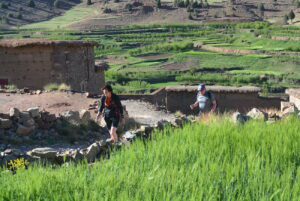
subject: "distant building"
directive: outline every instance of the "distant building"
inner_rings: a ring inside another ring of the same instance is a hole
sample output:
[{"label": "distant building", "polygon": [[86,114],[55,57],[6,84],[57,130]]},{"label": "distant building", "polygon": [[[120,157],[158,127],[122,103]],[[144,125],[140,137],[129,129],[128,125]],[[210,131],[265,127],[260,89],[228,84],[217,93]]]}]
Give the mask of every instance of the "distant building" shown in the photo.
[{"label": "distant building", "polygon": [[28,39],[24,40],[0,40],[0,86],[7,85],[15,85],[19,88],[27,87],[31,89],[43,89],[44,86],[51,83],[60,84],[64,83],[70,86],[73,91],[85,91],[93,93],[99,93],[101,87],[105,85],[104,69],[97,66],[95,66],[94,51],[94,47],[98,43],[79,41],[58,41]]}]

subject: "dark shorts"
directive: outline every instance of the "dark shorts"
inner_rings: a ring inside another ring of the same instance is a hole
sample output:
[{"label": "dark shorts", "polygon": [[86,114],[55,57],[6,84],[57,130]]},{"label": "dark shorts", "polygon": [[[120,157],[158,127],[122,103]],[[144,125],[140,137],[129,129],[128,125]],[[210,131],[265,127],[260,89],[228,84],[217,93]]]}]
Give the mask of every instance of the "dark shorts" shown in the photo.
[{"label": "dark shorts", "polygon": [[106,123],[108,129],[109,129],[110,131],[111,127],[117,128],[119,124],[119,118],[117,117],[104,117],[104,119]]}]

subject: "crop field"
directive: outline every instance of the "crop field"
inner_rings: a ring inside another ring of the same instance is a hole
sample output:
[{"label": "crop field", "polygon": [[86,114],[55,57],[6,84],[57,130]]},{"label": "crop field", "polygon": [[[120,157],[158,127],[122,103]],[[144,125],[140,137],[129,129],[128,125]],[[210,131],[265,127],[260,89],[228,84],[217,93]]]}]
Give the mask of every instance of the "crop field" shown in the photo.
[{"label": "crop field", "polygon": [[300,158],[299,154],[300,148],[300,129],[299,118],[290,118],[278,123],[270,124],[254,121],[241,125],[235,125],[226,118],[217,117],[209,123],[200,123],[187,125],[182,129],[168,129],[162,132],[155,133],[153,139],[145,143],[137,141],[130,147],[114,152],[110,160],[102,160],[90,166],[84,163],[76,165],[72,164],[60,167],[50,166],[29,166],[28,170],[18,170],[16,174],[4,170],[0,171],[0,200],[76,200],[81,201],[90,200],[196,200],[299,200],[300,192],[299,174]]},{"label": "crop field", "polygon": [[253,23],[222,24],[184,25],[162,25],[140,26],[129,26],[116,29],[107,30],[79,31],[59,29],[52,30],[36,29],[23,29],[7,32],[0,32],[0,38],[47,38],[55,40],[85,40],[98,42],[99,46],[95,48],[95,55],[97,60],[108,63],[110,67],[106,74],[106,80],[114,85],[117,92],[140,93],[146,93],[163,86],[186,84],[191,85],[203,82],[210,84],[233,85],[237,86],[246,85],[253,85],[262,87],[265,92],[282,92],[289,87],[300,86],[300,43],[296,41],[300,38],[300,28],[291,26],[285,27],[273,25],[263,22],[255,22]]}]

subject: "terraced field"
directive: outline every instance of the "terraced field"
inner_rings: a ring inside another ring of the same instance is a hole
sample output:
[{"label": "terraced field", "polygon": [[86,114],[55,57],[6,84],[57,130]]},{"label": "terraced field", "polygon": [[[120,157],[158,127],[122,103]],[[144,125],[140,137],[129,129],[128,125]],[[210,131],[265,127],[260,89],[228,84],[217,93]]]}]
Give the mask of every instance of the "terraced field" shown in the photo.
[{"label": "terraced field", "polygon": [[148,92],[158,87],[179,84],[196,84],[200,82],[205,82],[209,84],[236,85],[253,85],[263,87],[266,92],[282,92],[285,88],[298,86],[300,82],[300,46],[297,41],[300,37],[300,28],[290,26],[286,27],[277,26],[262,22],[253,23],[223,24],[189,25],[173,25],[131,26],[108,30],[97,30],[86,32],[82,31],[42,30],[25,30],[4,32],[0,33],[1,38],[20,38],[24,37],[41,38],[47,38],[57,40],[84,40],[95,41],[100,44],[95,50],[97,60],[108,63],[110,67],[106,74],[107,81],[112,83],[117,91],[128,92]]}]

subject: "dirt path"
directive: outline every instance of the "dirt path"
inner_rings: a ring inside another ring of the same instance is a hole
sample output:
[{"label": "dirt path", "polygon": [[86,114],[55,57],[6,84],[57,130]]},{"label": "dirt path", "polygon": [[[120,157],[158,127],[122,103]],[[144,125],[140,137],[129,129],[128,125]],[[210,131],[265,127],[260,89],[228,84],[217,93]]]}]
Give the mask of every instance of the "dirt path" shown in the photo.
[{"label": "dirt path", "polygon": [[[38,95],[4,94],[0,94],[0,113],[8,113],[11,107],[15,107],[21,110],[26,110],[31,107],[39,107],[41,111],[44,109],[49,112],[58,115],[63,112],[69,110],[77,110],[88,109],[90,104],[93,104],[97,99],[86,98],[85,94],[74,93],[70,93],[55,92],[51,93],[45,93]],[[125,105],[130,117],[136,121],[141,124],[154,125],[157,121],[162,120],[166,120],[170,121],[174,120],[174,116],[165,112],[155,110],[155,107],[148,103],[144,102],[130,100],[126,100],[121,103]],[[96,110],[90,110],[93,118],[94,118],[96,114]]]},{"label": "dirt path", "polygon": [[151,125],[155,125],[159,120],[165,120],[173,122],[175,119],[174,115],[163,111],[157,111],[154,106],[148,103],[139,101],[127,100],[126,101],[122,101],[123,105],[125,105],[130,117],[134,119],[137,122],[141,124]]}]

